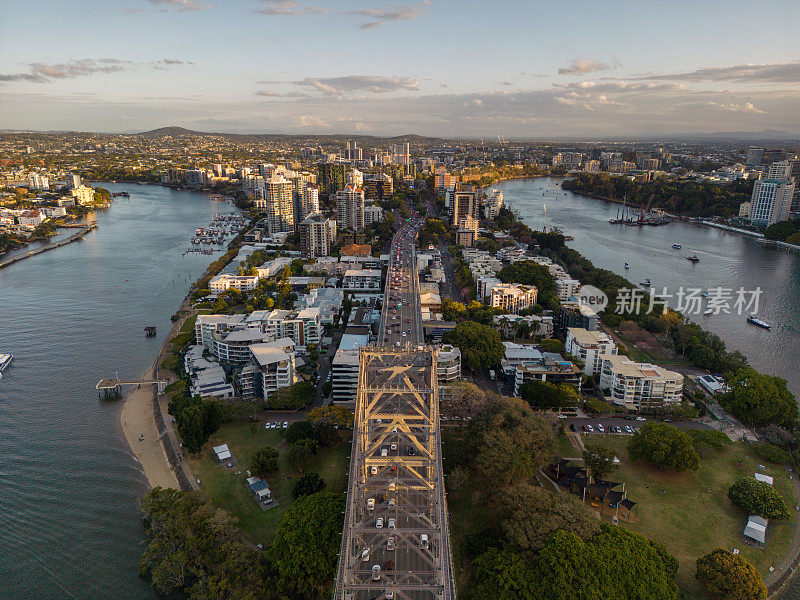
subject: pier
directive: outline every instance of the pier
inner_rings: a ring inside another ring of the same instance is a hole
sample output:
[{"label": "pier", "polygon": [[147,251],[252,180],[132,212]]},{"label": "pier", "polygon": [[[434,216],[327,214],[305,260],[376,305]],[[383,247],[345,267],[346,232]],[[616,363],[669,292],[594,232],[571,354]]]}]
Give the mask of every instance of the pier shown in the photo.
[{"label": "pier", "polygon": [[99,393],[100,399],[112,399],[121,396],[121,386],[126,385],[150,385],[157,384],[158,394],[162,394],[167,384],[167,380],[137,380],[135,381],[121,380],[117,377],[110,379],[101,379],[96,385],[96,389]]},{"label": "pier", "polygon": [[19,261],[73,242],[81,239],[92,230],[97,228],[97,223],[93,221],[90,225],[82,226],[80,230],[66,238],[13,257],[0,262],[0,269],[4,268]]}]

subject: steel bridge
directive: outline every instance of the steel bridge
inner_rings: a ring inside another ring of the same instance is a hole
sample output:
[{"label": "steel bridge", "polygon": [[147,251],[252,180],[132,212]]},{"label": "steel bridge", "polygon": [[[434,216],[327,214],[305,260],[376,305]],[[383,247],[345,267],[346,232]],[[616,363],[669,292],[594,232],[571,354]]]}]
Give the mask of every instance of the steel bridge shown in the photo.
[{"label": "steel bridge", "polygon": [[406,226],[397,233],[393,242],[379,334],[379,345],[361,348],[353,441],[344,528],[333,600],[434,600],[456,600],[442,464],[435,348],[423,345],[414,241],[417,228]]}]

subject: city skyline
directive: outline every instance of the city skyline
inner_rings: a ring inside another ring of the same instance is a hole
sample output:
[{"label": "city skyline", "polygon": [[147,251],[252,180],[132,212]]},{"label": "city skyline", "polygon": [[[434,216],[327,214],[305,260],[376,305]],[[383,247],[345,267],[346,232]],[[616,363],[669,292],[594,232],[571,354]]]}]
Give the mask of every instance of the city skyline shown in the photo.
[{"label": "city skyline", "polygon": [[[421,1],[402,4],[289,0],[127,0],[84,3],[80,14],[68,3],[44,0],[30,3],[4,2],[0,66],[0,129],[136,132],[171,125],[202,131],[241,133],[428,135],[447,137],[532,138],[567,136],[641,136],[773,129],[800,134],[800,62],[793,36],[800,22],[800,6],[789,2],[745,3],[507,3],[500,7],[474,2]],[[769,45],[747,43],[769,30]]]}]

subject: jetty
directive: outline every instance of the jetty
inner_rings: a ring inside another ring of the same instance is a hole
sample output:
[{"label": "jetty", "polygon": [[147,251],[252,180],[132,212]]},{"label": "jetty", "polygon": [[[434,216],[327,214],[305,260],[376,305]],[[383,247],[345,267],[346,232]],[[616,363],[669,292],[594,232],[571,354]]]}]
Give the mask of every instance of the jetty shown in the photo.
[{"label": "jetty", "polygon": [[81,226],[80,230],[66,238],[41,247],[37,248],[16,256],[0,261],[0,269],[4,268],[22,260],[67,244],[80,240],[91,231],[97,228],[97,223],[93,222],[87,225]]},{"label": "jetty", "polygon": [[158,389],[158,394],[162,394],[167,384],[167,380],[138,380],[132,381],[126,380],[122,380],[117,377],[114,378],[102,379],[96,384],[96,389],[99,393],[100,399],[112,399],[121,396],[121,386],[126,385],[149,385],[156,384]]}]

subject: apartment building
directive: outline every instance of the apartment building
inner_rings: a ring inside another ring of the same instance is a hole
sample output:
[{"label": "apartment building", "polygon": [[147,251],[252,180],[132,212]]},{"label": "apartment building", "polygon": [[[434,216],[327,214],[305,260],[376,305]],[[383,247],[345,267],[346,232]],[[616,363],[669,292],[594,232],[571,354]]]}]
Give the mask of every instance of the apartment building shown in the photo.
[{"label": "apartment building", "polygon": [[556,280],[556,294],[560,302],[566,301],[569,297],[576,296],[580,289],[581,283],[579,280],[570,278],[560,278]]},{"label": "apartment building", "polygon": [[253,344],[249,346],[250,356],[250,363],[244,368],[239,376],[239,384],[243,399],[266,399],[277,390],[290,386],[295,382],[295,371],[296,367],[294,342],[286,337],[272,342]]},{"label": "apartment building", "polygon": [[342,230],[347,229],[355,231],[359,231],[363,229],[365,224],[365,201],[363,189],[350,185],[346,185],[342,190],[338,191],[334,194],[337,210],[339,226]]},{"label": "apartment building", "polygon": [[582,328],[570,327],[567,331],[565,346],[566,353],[578,359],[584,363],[584,372],[588,377],[600,372],[602,367],[602,359],[604,355],[617,355],[617,347],[612,338],[602,331],[590,331]]},{"label": "apartment building", "polygon": [[347,291],[357,292],[360,291],[381,291],[382,271],[378,269],[353,269],[345,272],[342,282],[342,288]]},{"label": "apartment building", "polygon": [[328,255],[331,247],[335,244],[337,233],[337,222],[317,212],[306,217],[300,224],[300,237],[302,256],[304,258],[314,258]]},{"label": "apartment building", "polygon": [[604,393],[608,401],[634,411],[652,408],[660,408],[679,405],[682,399],[683,385],[683,375],[648,363],[637,363],[623,355],[603,355],[600,373],[600,388]]},{"label": "apartment building", "polygon": [[491,287],[490,305],[495,308],[499,308],[509,313],[518,314],[519,312],[536,304],[538,289],[534,286],[509,283],[507,284],[502,283]]}]

